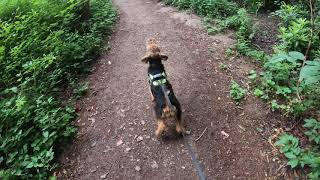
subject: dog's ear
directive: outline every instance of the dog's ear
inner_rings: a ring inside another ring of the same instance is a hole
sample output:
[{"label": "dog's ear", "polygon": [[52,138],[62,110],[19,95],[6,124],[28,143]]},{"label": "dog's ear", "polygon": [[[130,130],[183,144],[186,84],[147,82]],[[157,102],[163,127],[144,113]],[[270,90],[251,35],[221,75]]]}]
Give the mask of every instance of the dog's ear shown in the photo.
[{"label": "dog's ear", "polygon": [[163,54],[160,55],[161,60],[166,61],[168,58],[169,57]]},{"label": "dog's ear", "polygon": [[144,63],[148,63],[149,59],[150,61],[150,56],[144,56],[141,61]]}]

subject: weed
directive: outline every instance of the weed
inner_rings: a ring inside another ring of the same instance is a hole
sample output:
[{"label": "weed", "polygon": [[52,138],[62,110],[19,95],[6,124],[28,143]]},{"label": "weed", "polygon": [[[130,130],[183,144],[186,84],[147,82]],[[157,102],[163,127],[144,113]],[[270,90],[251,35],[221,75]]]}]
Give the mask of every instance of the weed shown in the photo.
[{"label": "weed", "polygon": [[237,102],[238,103],[240,103],[243,98],[244,98],[246,94],[246,90],[239,85],[239,84],[234,81],[232,81],[231,85],[230,94],[231,98]]},{"label": "weed", "polygon": [[233,51],[231,48],[227,48],[226,51],[226,56],[228,57],[232,57],[234,52]]},{"label": "weed", "polygon": [[228,68],[228,66],[222,63],[220,63],[219,66],[220,69],[223,70],[227,70]]}]

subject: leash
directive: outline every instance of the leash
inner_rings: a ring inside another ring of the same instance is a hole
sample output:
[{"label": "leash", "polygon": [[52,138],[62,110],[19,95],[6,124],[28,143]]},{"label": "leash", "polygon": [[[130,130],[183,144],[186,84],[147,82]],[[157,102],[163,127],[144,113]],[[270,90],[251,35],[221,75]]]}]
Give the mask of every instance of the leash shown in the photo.
[{"label": "leash", "polygon": [[185,146],[186,146],[191,157],[192,163],[194,167],[196,170],[198,176],[200,180],[206,180],[203,170],[201,169],[199,161],[197,160],[195,152],[193,150],[192,146],[189,142],[188,140],[189,138],[185,135],[183,135],[183,138]]}]

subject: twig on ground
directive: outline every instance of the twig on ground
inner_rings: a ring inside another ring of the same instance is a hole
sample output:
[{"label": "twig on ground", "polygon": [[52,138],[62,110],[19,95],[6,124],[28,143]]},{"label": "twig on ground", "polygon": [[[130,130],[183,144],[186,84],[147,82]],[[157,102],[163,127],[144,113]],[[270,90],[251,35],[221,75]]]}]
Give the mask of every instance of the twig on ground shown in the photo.
[{"label": "twig on ground", "polygon": [[206,131],[208,127],[206,127],[202,133],[195,141],[196,142],[201,139],[201,138],[204,134]]},{"label": "twig on ground", "polygon": [[275,174],[278,174],[281,169],[286,166],[286,163],[285,163],[279,167],[276,171]]}]

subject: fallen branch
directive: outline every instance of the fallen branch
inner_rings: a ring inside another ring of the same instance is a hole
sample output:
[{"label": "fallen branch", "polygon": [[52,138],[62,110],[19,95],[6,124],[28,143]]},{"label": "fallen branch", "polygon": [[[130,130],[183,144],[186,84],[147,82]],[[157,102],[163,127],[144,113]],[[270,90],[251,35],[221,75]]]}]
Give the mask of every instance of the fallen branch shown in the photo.
[{"label": "fallen branch", "polygon": [[201,139],[201,138],[204,134],[206,131],[208,127],[206,127],[202,133],[195,141],[196,142]]}]

